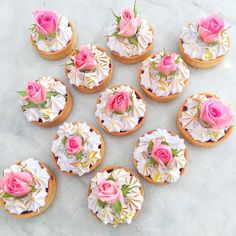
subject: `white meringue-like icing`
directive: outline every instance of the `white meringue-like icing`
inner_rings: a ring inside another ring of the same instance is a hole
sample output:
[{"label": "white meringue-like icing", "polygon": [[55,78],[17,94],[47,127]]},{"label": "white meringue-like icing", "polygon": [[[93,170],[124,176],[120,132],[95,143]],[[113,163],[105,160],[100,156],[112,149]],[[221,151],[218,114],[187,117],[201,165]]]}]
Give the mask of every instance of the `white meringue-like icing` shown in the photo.
[{"label": "white meringue-like icing", "polygon": [[[101,158],[101,147],[100,149],[101,141],[101,136],[98,134],[88,125],[85,123],[78,122],[74,123],[65,123],[59,127],[57,134],[57,138],[53,142],[51,149],[57,159],[57,163],[62,171],[71,172],[77,174],[81,176],[86,173],[90,172],[90,170]],[[68,154],[66,150],[65,145],[62,141],[65,137],[67,138],[76,135],[80,135],[83,140],[82,159],[78,161],[77,160],[75,155]],[[72,164],[77,164],[75,165]]]},{"label": "white meringue-like icing", "polygon": [[[136,127],[139,123],[140,122],[140,118],[143,118],[146,112],[146,106],[142,99],[141,98],[137,98],[136,94],[134,90],[128,86],[124,85],[114,88],[110,88],[101,93],[100,100],[100,101],[96,106],[96,114],[95,112],[96,117],[98,117],[103,124],[108,130],[110,132],[119,132],[131,130]],[[106,108],[107,101],[110,96],[114,94],[114,92],[118,92],[119,91],[127,91],[131,94],[131,98],[133,107],[131,111],[128,111],[123,114],[116,114],[108,111]]]},{"label": "white meringue-like icing", "polygon": [[5,198],[4,199],[2,190],[0,190],[0,198],[3,200],[5,209],[6,209],[11,213],[17,214],[19,215],[25,212],[32,212],[30,211],[37,212],[41,206],[42,208],[45,204],[45,201],[48,194],[48,184],[50,179],[50,175],[48,173],[46,168],[41,167],[38,161],[31,158],[21,162],[20,164],[16,164],[12,165],[9,169],[5,169],[3,173],[15,173],[22,172],[22,171],[30,173],[33,177],[34,185],[36,191],[28,193],[27,195],[19,199],[11,197],[7,198]]},{"label": "white meringue-like icing", "polygon": [[181,57],[177,54],[172,53],[171,55],[173,55],[175,62],[176,60],[177,68],[175,73],[176,74],[165,77],[160,76],[157,69],[153,68],[151,64],[153,63],[158,64],[161,60],[164,55],[164,52],[160,52],[155,55],[155,57],[150,57],[145,60],[142,62],[141,83],[146,89],[150,91],[157,96],[168,96],[174,94],[181,93],[183,90],[185,86],[186,80],[190,79],[189,78],[189,70]]},{"label": "white meringue-like icing", "polygon": [[[118,168],[113,170],[113,171],[109,173],[106,171],[102,172],[98,172],[91,180],[91,192],[88,197],[88,208],[105,224],[111,224],[115,226],[126,223],[129,224],[131,223],[133,218],[137,212],[141,210],[144,199],[141,190],[141,184],[138,178],[134,176],[123,168]],[[111,204],[107,204],[103,209],[98,203],[97,193],[96,191],[98,183],[102,179],[108,179],[111,175],[116,182],[120,183],[123,187],[124,185],[128,186],[129,190],[126,196],[123,196],[123,201],[121,201],[122,208],[120,215],[117,215],[112,208]]]},{"label": "white meringue-like icing", "polygon": [[[163,129],[157,129],[151,133],[146,133],[141,137],[139,138],[139,142],[134,152],[134,158],[137,162],[137,168],[140,174],[149,177],[154,181],[158,183],[168,182],[171,183],[176,182],[180,177],[181,172],[179,171],[184,168],[185,168],[187,161],[185,154],[186,147],[183,139],[179,138],[179,136],[170,134],[167,130]],[[149,146],[152,141],[157,139],[164,141],[168,143],[170,148],[177,151],[175,157],[173,154],[173,161],[167,166],[162,166],[155,162],[154,163],[149,160],[151,156],[148,150]]]},{"label": "white meringue-like icing", "polygon": [[[42,122],[53,121],[59,114],[64,108],[66,104],[66,97],[67,93],[66,86],[61,82],[49,76],[47,77],[43,77],[36,81],[41,84],[46,91],[47,92],[57,92],[57,96],[52,96],[46,99],[46,104],[45,108],[36,107],[34,108],[28,108],[23,110],[24,113],[28,121],[38,121],[41,119]],[[27,100],[21,97],[20,101],[20,105],[23,106],[28,104]]]},{"label": "white meringue-like icing", "polygon": [[200,59],[204,61],[210,60],[225,55],[228,51],[230,47],[228,32],[224,30],[220,33],[219,38],[219,40],[215,43],[206,43],[204,42],[199,38],[197,28],[198,30],[198,24],[195,24],[191,23],[184,27],[182,33],[180,37],[182,39],[184,51],[187,54],[192,58]]},{"label": "white meringue-like icing", "polygon": [[38,31],[36,30],[32,31],[31,35],[33,40],[34,40],[39,50],[47,52],[54,52],[62,49],[65,48],[71,39],[73,34],[71,26],[69,26],[69,22],[67,18],[64,16],[59,16],[59,22],[58,29],[56,33],[56,38],[48,37],[44,40],[38,38],[39,36]]},{"label": "white meringue-like icing", "polygon": [[111,60],[109,56],[106,52],[101,50],[97,47],[93,45],[88,44],[87,47],[89,47],[94,54],[94,57],[95,69],[91,71],[86,71],[84,72],[79,70],[74,64],[74,56],[72,56],[67,60],[67,64],[66,69],[69,71],[67,75],[69,79],[70,84],[74,84],[76,86],[83,86],[87,88],[91,89],[97,86],[104,80],[108,77],[109,74],[111,69],[110,64],[111,66]]},{"label": "white meringue-like icing", "polygon": [[124,57],[128,57],[140,55],[146,51],[148,47],[152,42],[154,37],[151,27],[147,22],[146,20],[142,20],[140,27],[136,35],[138,41],[137,45],[133,44],[130,43],[126,37],[120,38],[119,39],[112,35],[117,31],[117,27],[118,26],[114,25],[110,28],[109,33],[107,37],[107,44],[110,50],[115,52]]},{"label": "white meringue-like icing", "polygon": [[[216,142],[225,135],[226,131],[228,130],[230,126],[229,126],[224,129],[216,130],[205,125],[200,121],[198,112],[200,105],[206,101],[207,99],[206,95],[202,94],[195,94],[195,95],[187,99],[186,104],[185,102],[184,107],[188,110],[183,110],[181,114],[180,121],[182,125],[182,128],[186,130],[191,136],[193,139],[202,142],[206,142],[210,141],[212,142]],[[223,101],[227,106],[228,104]],[[220,98],[215,98],[218,99]]]}]

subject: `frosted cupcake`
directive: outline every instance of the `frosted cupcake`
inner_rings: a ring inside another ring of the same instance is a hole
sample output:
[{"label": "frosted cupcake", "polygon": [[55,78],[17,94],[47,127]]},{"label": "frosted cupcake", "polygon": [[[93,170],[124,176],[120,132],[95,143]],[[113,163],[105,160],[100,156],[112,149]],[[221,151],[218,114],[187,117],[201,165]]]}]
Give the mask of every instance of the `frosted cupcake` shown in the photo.
[{"label": "frosted cupcake", "polygon": [[51,127],[56,125],[66,119],[69,114],[72,107],[72,97],[69,91],[65,85],[60,81],[49,76],[47,77],[42,77],[36,81],[32,81],[28,82],[27,89],[24,91],[17,91],[20,96],[20,103],[22,110],[28,121],[39,126],[47,127]]},{"label": "frosted cupcake", "polygon": [[154,35],[153,29],[146,20],[141,19],[137,12],[136,7],[136,0],[133,9],[129,8],[124,8],[119,16],[112,12],[116,19],[116,23],[111,26],[107,38],[107,44],[109,48],[115,59],[121,62],[128,64],[132,64],[137,63],[145,59],[150,53],[153,47]]},{"label": "frosted cupcake", "polygon": [[156,101],[161,102],[168,102],[178,98],[186,87],[189,81],[189,70],[186,65],[182,59],[178,54],[167,52],[161,52],[150,56],[144,61],[142,63],[139,70],[139,83],[141,87],[147,96]]},{"label": "frosted cupcake", "polygon": [[184,101],[179,110],[177,118],[177,126],[179,131],[185,139],[189,142],[194,145],[205,147],[210,147],[214,146],[223,141],[227,139],[232,132],[233,128],[233,115],[230,108],[228,104],[222,100],[220,98],[208,93],[203,93],[199,94],[195,94]]},{"label": "frosted cupcake", "polygon": [[128,135],[134,132],[141,127],[144,122],[146,113],[146,106],[142,97],[140,93],[135,89],[127,85],[117,85],[105,90],[98,99],[96,106],[96,113],[95,113],[97,121],[102,128],[107,132],[113,135],[122,136]]},{"label": "frosted cupcake", "polygon": [[91,180],[88,191],[88,208],[90,209],[94,216],[105,224],[110,224],[116,226],[122,224],[130,224],[134,218],[136,218],[140,211],[142,207],[144,199],[144,191],[142,186],[139,180],[134,173],[127,169],[122,167],[116,166],[109,166],[98,172]]},{"label": "frosted cupcake", "polygon": [[113,74],[113,66],[112,61],[109,55],[105,51],[105,50],[97,46],[88,44],[90,45],[82,46],[80,48],[75,50],[67,60],[65,69],[67,77],[70,83],[78,90],[85,93],[92,93],[100,91],[104,89],[107,85],[111,79]]},{"label": "frosted cupcake", "polygon": [[41,56],[47,59],[52,60],[57,60],[65,57],[70,54],[73,50],[75,46],[76,42],[76,34],[71,22],[64,16],[58,15],[58,13],[52,10],[37,10],[33,12],[34,19],[34,23],[31,29],[31,42],[33,46],[39,54]]},{"label": "frosted cupcake", "polygon": [[203,18],[197,23],[191,23],[184,27],[181,36],[180,35],[179,48],[181,57],[190,65],[194,67],[201,68],[207,68],[215,66],[223,60],[230,47],[230,41],[228,33],[225,27],[224,21],[220,16],[216,15],[210,15],[209,17]]},{"label": "frosted cupcake", "polygon": [[186,147],[183,139],[171,132],[164,129],[157,129],[146,133],[140,137],[138,142],[135,148],[133,160],[134,164],[141,176],[151,183],[156,184],[172,183],[176,182],[180,178],[184,171],[186,167],[188,156]]},{"label": "frosted cupcake", "polygon": [[45,211],[52,203],[54,199],[56,192],[56,182],[55,178],[53,174],[49,168],[45,166],[45,164],[31,158],[12,165],[9,169],[5,169],[3,176],[0,180],[0,205],[9,213],[13,216],[17,218],[30,218],[38,215]]},{"label": "frosted cupcake", "polygon": [[105,146],[103,138],[99,132],[95,127],[86,124],[85,122],[78,122],[65,123],[61,126],[60,126],[52,145],[53,159],[58,168],[65,173],[72,175],[77,175],[81,176],[94,170],[103,161],[105,152]]}]

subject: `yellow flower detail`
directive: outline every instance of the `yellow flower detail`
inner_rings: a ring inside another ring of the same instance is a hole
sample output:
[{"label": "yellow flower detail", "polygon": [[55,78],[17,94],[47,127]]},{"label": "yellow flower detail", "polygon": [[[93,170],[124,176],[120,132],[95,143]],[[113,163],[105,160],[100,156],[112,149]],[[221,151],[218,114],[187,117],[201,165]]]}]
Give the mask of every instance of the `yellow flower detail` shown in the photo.
[{"label": "yellow flower detail", "polygon": [[202,60],[205,61],[211,60],[215,58],[214,56],[214,52],[208,48],[205,48],[205,52],[202,56]]}]

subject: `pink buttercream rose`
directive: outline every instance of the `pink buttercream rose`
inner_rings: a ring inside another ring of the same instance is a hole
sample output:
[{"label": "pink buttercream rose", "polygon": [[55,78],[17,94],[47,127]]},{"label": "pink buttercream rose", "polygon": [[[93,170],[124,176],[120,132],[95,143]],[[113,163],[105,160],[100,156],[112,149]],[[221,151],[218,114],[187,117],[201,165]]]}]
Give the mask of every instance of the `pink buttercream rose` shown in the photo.
[{"label": "pink buttercream rose", "polygon": [[2,191],[11,195],[12,196],[17,197],[21,197],[29,193],[32,189],[32,187],[30,186],[33,182],[32,176],[27,172],[20,172],[18,173],[5,173],[3,177],[0,181],[0,187]]},{"label": "pink buttercream rose", "polygon": [[121,185],[118,183],[114,181],[110,180],[102,180],[98,183],[97,190],[97,198],[101,200],[101,201],[106,203],[111,204],[118,201],[122,201],[123,199],[123,197],[121,189]]},{"label": "pink buttercream rose", "polygon": [[89,71],[94,69],[95,68],[94,59],[94,54],[90,49],[90,48],[86,46],[82,46],[79,50],[78,54],[75,55],[74,59],[74,63],[76,67],[80,70],[84,70]]},{"label": "pink buttercream rose", "polygon": [[163,57],[157,65],[156,67],[158,71],[167,76],[168,75],[171,73],[176,71],[177,67],[177,66],[175,62],[174,56],[172,55],[167,55]]},{"label": "pink buttercream rose", "polygon": [[221,101],[217,99],[212,98],[208,98],[200,107],[200,119],[204,121],[206,123],[210,125],[213,129],[218,130],[223,129],[229,125],[232,124],[233,120],[233,115],[229,107],[226,105]]},{"label": "pink buttercream rose", "polygon": [[36,28],[39,33],[44,35],[47,36],[53,33],[57,32],[58,26],[58,16],[56,12],[52,10],[37,10],[33,12],[34,20],[35,20]]},{"label": "pink buttercream rose", "polygon": [[141,21],[140,17],[135,17],[134,14],[133,10],[129,8],[124,8],[122,11],[121,15],[121,19],[119,24],[119,28],[120,30],[118,34],[125,37],[130,37],[136,34],[138,28],[141,23]]},{"label": "pink buttercream rose", "polygon": [[172,152],[169,146],[162,144],[162,141],[157,139],[154,144],[153,149],[151,153],[151,155],[156,162],[157,162],[164,167],[166,163],[168,166],[173,160],[172,156]]},{"label": "pink buttercream rose", "polygon": [[26,99],[36,104],[38,104],[45,101],[46,99],[46,91],[41,84],[37,83],[39,82],[30,81],[29,83],[28,81],[27,90],[27,95]]},{"label": "pink buttercream rose", "polygon": [[68,153],[73,155],[79,153],[82,149],[82,138],[79,136],[72,136],[68,138],[66,142],[66,149]]},{"label": "pink buttercream rose", "polygon": [[205,18],[202,18],[199,23],[198,33],[200,37],[204,42],[209,43],[217,41],[220,33],[221,33],[224,28],[224,21],[221,17],[213,15],[212,15]]},{"label": "pink buttercream rose", "polygon": [[129,107],[131,104],[130,93],[127,91],[120,91],[115,94],[116,95],[112,95],[108,98],[107,105],[107,110],[111,112],[125,113],[129,108]]}]

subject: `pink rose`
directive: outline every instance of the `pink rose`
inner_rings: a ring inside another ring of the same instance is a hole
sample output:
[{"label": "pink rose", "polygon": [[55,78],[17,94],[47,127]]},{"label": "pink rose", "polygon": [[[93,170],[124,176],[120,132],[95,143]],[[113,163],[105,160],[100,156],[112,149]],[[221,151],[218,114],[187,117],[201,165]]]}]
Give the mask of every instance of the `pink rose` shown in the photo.
[{"label": "pink rose", "polygon": [[232,124],[233,120],[233,115],[231,112],[231,111],[228,106],[227,106],[221,101],[217,99],[212,98],[208,98],[202,105],[201,103],[200,112],[200,119],[202,120],[211,126],[213,129],[218,130],[223,129],[229,125]]},{"label": "pink rose", "polygon": [[33,182],[32,176],[27,172],[21,172],[17,173],[8,173],[4,174],[4,176],[0,181],[0,187],[2,191],[11,195],[12,196],[17,197],[21,197],[29,193],[32,189],[32,187],[30,186]]},{"label": "pink rose", "polygon": [[26,99],[27,99],[32,102],[36,104],[38,104],[45,101],[46,99],[46,91],[41,84],[40,84],[36,82],[28,82],[27,89],[27,95]]},{"label": "pink rose", "polygon": [[80,70],[84,70],[89,71],[94,69],[95,68],[94,59],[94,54],[87,46],[83,46],[79,49],[79,53],[74,57],[74,63],[76,67]]},{"label": "pink rose", "polygon": [[168,75],[171,73],[176,71],[177,67],[176,62],[175,64],[174,56],[172,55],[167,55],[163,57],[157,65],[156,67],[158,71],[167,76]]},{"label": "pink rose", "polygon": [[162,141],[157,139],[154,144],[153,149],[151,153],[151,155],[156,162],[157,162],[164,167],[165,164],[169,165],[173,160],[172,156],[172,152],[169,146],[162,144]]},{"label": "pink rose", "polygon": [[97,198],[101,200],[101,201],[106,203],[111,204],[118,201],[122,201],[123,200],[123,196],[121,190],[121,185],[118,183],[114,181],[110,180],[102,180],[98,183],[97,190]]},{"label": "pink rose", "polygon": [[212,15],[205,18],[202,18],[199,23],[198,33],[200,37],[204,42],[209,43],[217,41],[219,35],[224,28],[224,21],[221,17],[213,15]]},{"label": "pink rose", "polygon": [[118,34],[125,37],[130,37],[136,34],[138,27],[141,23],[141,21],[140,17],[135,17],[134,14],[133,10],[129,8],[124,8],[121,14],[121,19],[119,25],[120,31]]},{"label": "pink rose", "polygon": [[72,136],[68,138],[66,142],[66,149],[68,153],[73,155],[79,153],[82,149],[82,138],[79,136]]},{"label": "pink rose", "polygon": [[131,104],[130,93],[127,91],[120,91],[115,94],[116,95],[112,95],[108,98],[107,105],[107,110],[111,112],[125,113],[129,108],[129,107]]},{"label": "pink rose", "polygon": [[47,36],[53,33],[57,32],[58,26],[58,16],[56,12],[52,10],[37,10],[33,12],[34,19],[36,24],[36,28],[39,33],[44,35]]}]

